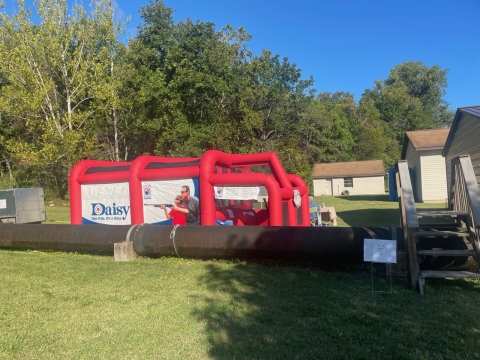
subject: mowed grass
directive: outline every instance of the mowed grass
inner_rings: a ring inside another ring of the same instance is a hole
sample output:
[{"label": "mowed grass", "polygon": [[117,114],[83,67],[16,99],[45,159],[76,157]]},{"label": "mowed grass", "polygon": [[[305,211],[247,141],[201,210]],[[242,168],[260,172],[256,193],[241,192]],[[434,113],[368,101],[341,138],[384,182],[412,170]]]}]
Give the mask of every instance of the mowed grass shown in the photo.
[{"label": "mowed grass", "polygon": [[[372,293],[370,267],[349,267],[345,270],[280,263],[249,263],[241,261],[204,261],[174,258],[144,259],[127,263],[114,262],[113,257],[59,253],[25,252],[0,250],[0,359],[367,359],[480,359],[480,280],[464,280],[428,279],[423,296],[412,290],[404,276],[393,278],[393,294]],[[336,208],[339,226],[398,226],[399,218],[398,202],[389,202],[386,196],[351,197],[317,197],[316,201]],[[54,207],[47,207],[47,222],[69,222],[69,204],[56,201]],[[420,208],[443,208],[446,204],[416,204]]]},{"label": "mowed grass", "polygon": [[57,199],[45,203],[46,217],[47,220],[44,223],[50,224],[55,223],[61,223],[66,224],[64,223],[70,224],[70,206],[69,202],[64,200]]},{"label": "mowed grass", "polygon": [[[314,200],[321,206],[324,202],[326,207],[334,207],[337,215],[337,226],[362,227],[400,227],[400,214],[398,201],[390,202],[388,195],[365,195],[363,196],[328,196],[314,197]],[[441,203],[415,203],[417,210],[438,210],[445,209],[447,204],[443,202]]]},{"label": "mowed grass", "polygon": [[[396,227],[400,226],[399,206],[397,202],[390,202],[387,195],[374,195],[372,196],[330,196],[314,197],[315,201],[320,205],[324,202],[327,207],[334,206],[337,214],[337,226],[384,227]],[[61,200],[54,200],[45,204],[47,219],[46,223],[70,223],[70,213],[69,202]],[[446,203],[416,203],[417,209],[428,210],[437,210],[446,208]]]},{"label": "mowed grass", "polygon": [[370,272],[366,269],[338,272],[317,268],[288,265],[254,264],[237,261],[202,261],[173,258],[145,259],[127,263],[115,263],[112,257],[57,253],[0,251],[0,358],[7,359],[363,359],[480,359],[480,282],[473,280],[429,280],[424,297],[411,290],[404,278],[394,278],[393,294],[372,294]]}]

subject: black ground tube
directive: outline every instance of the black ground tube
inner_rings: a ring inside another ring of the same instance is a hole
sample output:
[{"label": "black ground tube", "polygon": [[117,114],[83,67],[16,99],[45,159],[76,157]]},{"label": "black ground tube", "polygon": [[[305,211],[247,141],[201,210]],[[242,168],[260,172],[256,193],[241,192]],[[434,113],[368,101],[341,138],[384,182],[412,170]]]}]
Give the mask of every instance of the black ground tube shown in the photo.
[{"label": "black ground tube", "polygon": [[359,263],[363,262],[363,248],[364,238],[391,239],[391,230],[387,228],[315,227],[270,227],[248,226],[239,227],[221,226],[189,226],[176,228],[174,235],[170,226],[144,226],[134,236],[134,249],[139,255],[148,257],[171,256],[178,256],[187,258],[218,259],[276,259],[296,261],[340,262]]},{"label": "black ground tube", "polygon": [[76,225],[40,225],[0,224],[0,248],[19,249],[66,251],[113,254],[114,243],[126,241],[127,235],[134,244],[134,249],[139,255],[148,257],[177,256],[188,258],[213,259],[277,259],[294,261],[335,262],[363,263],[363,238],[391,239],[391,232],[390,228],[312,227],[270,227],[248,226],[241,227],[221,226],[183,226],[175,228],[171,226],[157,226],[146,224],[140,226]]},{"label": "black ground tube", "polygon": [[110,255],[114,253],[114,243],[125,241],[130,225],[123,226],[90,225],[44,224],[0,224],[0,248],[8,249],[27,250],[58,251],[88,253],[96,253]]}]

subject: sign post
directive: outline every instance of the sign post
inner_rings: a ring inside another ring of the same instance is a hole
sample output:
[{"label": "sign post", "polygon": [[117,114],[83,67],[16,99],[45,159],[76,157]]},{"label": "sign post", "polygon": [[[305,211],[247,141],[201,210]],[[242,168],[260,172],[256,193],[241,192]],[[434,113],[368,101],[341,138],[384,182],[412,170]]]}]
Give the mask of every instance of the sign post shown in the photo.
[{"label": "sign post", "polygon": [[[396,262],[396,240],[364,239],[364,261],[368,261],[371,262],[371,274],[372,292],[372,296],[377,292],[381,292],[392,293],[393,286],[392,281],[391,264]],[[385,264],[385,277],[390,276],[390,291],[374,291],[373,263]]]}]

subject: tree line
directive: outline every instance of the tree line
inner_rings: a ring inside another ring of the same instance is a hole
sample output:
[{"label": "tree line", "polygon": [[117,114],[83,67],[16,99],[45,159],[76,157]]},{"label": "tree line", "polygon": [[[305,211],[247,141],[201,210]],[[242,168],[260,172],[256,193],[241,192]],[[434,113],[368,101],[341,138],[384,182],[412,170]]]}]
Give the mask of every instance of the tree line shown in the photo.
[{"label": "tree line", "polygon": [[18,11],[11,15],[2,7],[0,18],[0,180],[3,187],[43,187],[53,196],[67,197],[69,171],[75,163],[83,159],[102,159],[116,161],[129,161],[143,154],[177,157],[201,156],[209,148],[234,153],[277,152],[287,172],[298,174],[309,182],[313,163],[381,159],[390,167],[398,159],[405,131],[449,126],[454,115],[444,97],[447,86],[447,70],[436,65],[429,67],[417,60],[394,65],[387,79],[375,80],[373,88],[366,89],[358,103],[349,92],[316,93],[313,77],[305,79],[297,66],[267,50],[256,56],[248,49],[249,34],[241,27],[236,29],[229,25],[217,31],[214,23],[190,20],[174,22],[172,9],[165,6],[161,0],[154,0],[140,9],[142,21],[135,36],[126,44],[119,40],[126,26],[111,0],[94,0],[87,10],[80,5],[69,8],[66,0],[39,0],[35,2],[36,22],[23,0],[18,0]]}]

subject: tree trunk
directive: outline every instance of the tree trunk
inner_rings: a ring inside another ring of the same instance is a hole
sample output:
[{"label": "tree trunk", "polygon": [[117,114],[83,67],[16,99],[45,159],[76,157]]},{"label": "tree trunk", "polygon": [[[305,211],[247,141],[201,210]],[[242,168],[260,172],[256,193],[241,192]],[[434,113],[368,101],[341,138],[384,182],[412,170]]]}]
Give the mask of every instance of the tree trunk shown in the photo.
[{"label": "tree trunk", "polygon": [[119,156],[119,149],[118,130],[118,119],[115,108],[113,108],[112,111],[112,117],[114,129],[114,157],[116,162],[120,161]]},{"label": "tree trunk", "polygon": [[9,162],[5,156],[4,159],[6,166],[7,170],[9,174],[10,181],[13,181],[13,175],[10,163]]}]

